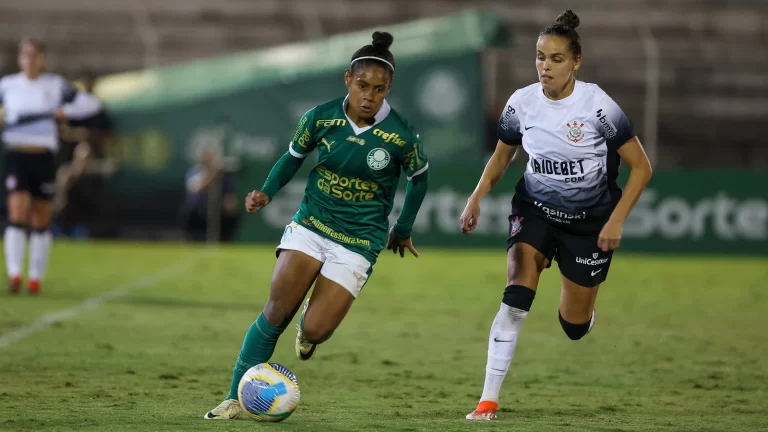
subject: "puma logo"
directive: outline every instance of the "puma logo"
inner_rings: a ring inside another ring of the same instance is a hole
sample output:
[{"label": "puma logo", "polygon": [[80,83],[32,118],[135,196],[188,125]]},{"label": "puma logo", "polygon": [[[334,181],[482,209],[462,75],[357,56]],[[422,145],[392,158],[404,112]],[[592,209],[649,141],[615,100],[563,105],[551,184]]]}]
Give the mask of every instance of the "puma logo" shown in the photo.
[{"label": "puma logo", "polygon": [[328,151],[330,152],[331,148],[331,145],[335,143],[335,141],[328,142],[325,138],[322,138],[320,142],[326,146]]}]

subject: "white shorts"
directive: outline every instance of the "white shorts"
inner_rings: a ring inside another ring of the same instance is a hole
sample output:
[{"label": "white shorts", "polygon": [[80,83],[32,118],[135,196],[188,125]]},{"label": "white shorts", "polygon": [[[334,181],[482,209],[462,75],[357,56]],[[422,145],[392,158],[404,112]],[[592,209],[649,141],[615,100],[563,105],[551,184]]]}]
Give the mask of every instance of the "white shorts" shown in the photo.
[{"label": "white shorts", "polygon": [[291,222],[286,227],[280,243],[277,247],[278,250],[294,250],[302,252],[322,262],[320,274],[332,281],[337,283],[350,292],[353,297],[357,298],[371,273],[371,263],[363,256],[347,249],[334,241],[327,239],[300,225],[295,222]]}]

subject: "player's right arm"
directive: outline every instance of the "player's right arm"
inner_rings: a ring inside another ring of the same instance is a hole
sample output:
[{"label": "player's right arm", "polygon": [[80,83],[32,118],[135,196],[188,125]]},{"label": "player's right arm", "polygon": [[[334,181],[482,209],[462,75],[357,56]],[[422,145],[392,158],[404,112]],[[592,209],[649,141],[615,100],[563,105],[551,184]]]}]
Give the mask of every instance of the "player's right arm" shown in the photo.
[{"label": "player's right arm", "polygon": [[267,205],[277,193],[284,186],[292,179],[303,163],[304,159],[317,147],[313,136],[314,108],[303,115],[298,124],[288,149],[274,165],[261,189],[252,191],[246,198],[245,206],[248,212],[253,212]]},{"label": "player's right arm", "polygon": [[508,101],[500,117],[498,131],[499,139],[494,152],[489,160],[473,193],[468,199],[467,204],[460,218],[461,229],[465,233],[470,233],[476,228],[478,219],[480,215],[480,202],[487,195],[503,176],[515,155],[518,148],[522,143],[522,135],[519,122],[516,91]]}]

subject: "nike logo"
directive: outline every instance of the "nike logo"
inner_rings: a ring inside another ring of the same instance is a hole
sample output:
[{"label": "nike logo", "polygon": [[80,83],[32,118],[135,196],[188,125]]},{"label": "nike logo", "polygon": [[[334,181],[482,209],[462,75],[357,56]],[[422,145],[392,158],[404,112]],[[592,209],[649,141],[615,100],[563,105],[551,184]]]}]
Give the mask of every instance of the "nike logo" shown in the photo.
[{"label": "nike logo", "polygon": [[494,342],[507,343],[513,342],[513,340],[499,340],[498,338],[494,338]]},{"label": "nike logo", "polygon": [[536,126],[533,126],[529,127],[525,127],[525,129],[526,131],[535,127]]},{"label": "nike logo", "polygon": [[596,275],[603,270],[601,269],[594,271],[591,272],[591,276],[595,276]]}]

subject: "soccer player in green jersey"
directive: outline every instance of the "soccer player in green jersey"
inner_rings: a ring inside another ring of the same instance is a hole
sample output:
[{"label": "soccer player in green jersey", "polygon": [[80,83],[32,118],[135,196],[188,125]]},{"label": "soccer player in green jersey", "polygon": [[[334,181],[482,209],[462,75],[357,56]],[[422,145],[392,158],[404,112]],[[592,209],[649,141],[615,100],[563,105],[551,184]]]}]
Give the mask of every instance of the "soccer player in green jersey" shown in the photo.
[{"label": "soccer player in green jersey", "polygon": [[[301,118],[286,153],[278,160],[261,189],[250,192],[245,201],[247,212],[254,212],[267,205],[295,174],[310,152],[317,151],[317,163],[310,172],[304,196],[298,211],[286,227],[277,251],[277,261],[270,288],[270,296],[263,311],[247,332],[235,365],[230,391],[223,403],[205,415],[205,419],[232,419],[241,415],[237,392],[240,379],[250,367],[269,360],[280,336],[293,318],[314,282],[313,294],[305,303],[299,322],[295,345],[298,358],[305,361],[313,355],[317,345],[326,341],[340,324],[369,278],[379,253],[385,248],[403,256],[406,248],[418,258],[410,239],[412,227],[427,190],[427,159],[420,137],[403,117],[390,107],[385,98],[390,91],[395,69],[395,60],[389,48],[394,38],[388,32],[374,32],[372,43],[361,48],[353,55],[349,69],[343,74],[349,95],[312,108]],[[396,224],[389,230],[389,217],[402,171],[408,179],[403,207]]]}]

